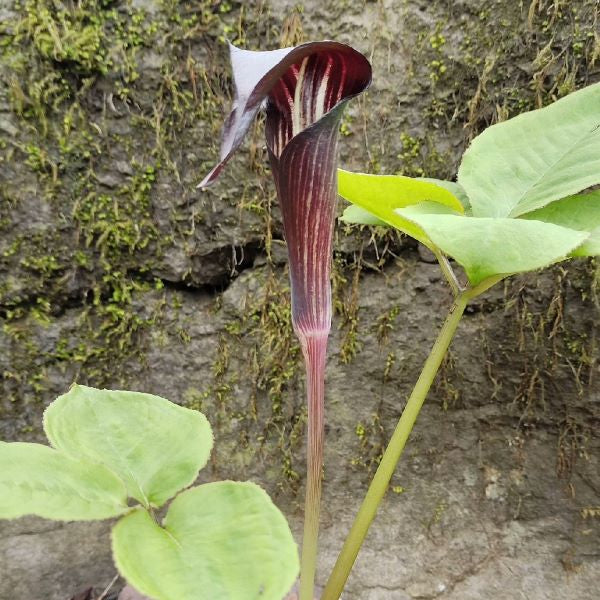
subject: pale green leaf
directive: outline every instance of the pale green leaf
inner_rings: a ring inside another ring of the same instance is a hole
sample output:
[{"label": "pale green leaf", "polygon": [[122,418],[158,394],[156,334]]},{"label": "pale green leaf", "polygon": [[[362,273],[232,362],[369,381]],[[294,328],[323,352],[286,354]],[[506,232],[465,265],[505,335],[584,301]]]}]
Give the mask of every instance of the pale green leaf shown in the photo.
[{"label": "pale green leaf", "polygon": [[239,483],[227,481],[207,484],[182,492],[171,504],[162,527],[156,524],[145,510],[140,509],[120,520],[113,530],[113,551],[116,564],[121,573],[137,590],[155,600],[196,600],[200,599],[239,600],[281,600],[292,586],[299,569],[297,549],[285,518],[262,489],[251,483]]},{"label": "pale green leaf", "polygon": [[590,232],[589,238],[580,246],[573,251],[571,255],[575,257],[596,256],[600,256],[600,226]]},{"label": "pale green leaf", "polygon": [[344,222],[354,224],[389,227],[390,225],[366,210],[356,205],[352,204],[346,207],[341,218],[340,219]]},{"label": "pale green leaf", "polygon": [[600,189],[592,192],[569,197],[553,202],[542,208],[526,214],[522,218],[538,220],[581,231],[589,232],[590,236],[584,243],[572,252],[572,256],[591,256],[600,255]]},{"label": "pale green leaf", "polygon": [[526,113],[488,128],[473,141],[464,155],[458,173],[458,182],[466,191],[470,199],[473,215],[479,217],[504,217],[521,215],[600,183],[600,84],[595,84],[573,93],[544,108]]},{"label": "pale green leaf", "polygon": [[108,518],[120,515],[127,511],[127,494],[123,482],[113,473],[102,465],[72,459],[56,450],[44,445],[29,443],[12,443],[0,442],[0,518],[11,519],[26,515],[33,515],[56,520],[91,520]]},{"label": "pale green leaf", "polygon": [[417,180],[431,183],[444,188],[454,195],[460,202],[463,208],[465,213],[469,213],[470,209],[470,201],[466,192],[461,185],[456,182],[425,177],[417,178]]},{"label": "pale green leaf", "polygon": [[177,492],[193,483],[199,471],[207,462],[212,445],[211,427],[202,413],[176,405],[161,397],[138,392],[102,390],[76,385],[47,408],[44,417],[44,427],[48,438],[54,447],[73,457],[79,457],[104,464],[121,477],[126,484],[129,495],[145,505],[160,506]]},{"label": "pale green leaf", "polygon": [[396,213],[395,209],[412,205],[425,201],[430,201],[438,203],[451,211],[463,213],[463,206],[457,197],[445,188],[430,182],[408,177],[388,175],[384,176],[349,172],[338,168],[338,192],[342,197],[370,213],[382,221],[408,234],[431,248],[431,242],[419,226]]},{"label": "pale green leaf", "polygon": [[412,220],[420,226],[441,250],[456,260],[465,270],[471,284],[475,285],[489,277],[533,270],[543,267],[563,259],[578,246],[583,243],[589,234],[547,223],[520,219],[500,218],[482,218],[441,214],[432,214],[430,206],[398,209],[405,218]]}]

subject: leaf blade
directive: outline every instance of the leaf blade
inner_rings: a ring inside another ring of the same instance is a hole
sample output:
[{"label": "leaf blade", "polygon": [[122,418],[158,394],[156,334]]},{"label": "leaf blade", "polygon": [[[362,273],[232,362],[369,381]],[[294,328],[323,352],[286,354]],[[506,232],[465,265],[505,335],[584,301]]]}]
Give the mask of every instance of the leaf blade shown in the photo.
[{"label": "leaf blade", "polygon": [[126,489],[123,483],[117,476],[102,465],[72,459],[52,448],[39,444],[16,442],[12,443],[0,442],[0,518],[12,519],[31,514],[50,519],[61,520],[90,520],[103,519],[121,515],[128,510]]},{"label": "leaf blade", "polygon": [[345,208],[340,220],[346,223],[353,224],[369,225],[374,226],[390,227],[391,226],[368,211],[357,205],[351,204]]},{"label": "leaf blade", "polygon": [[463,157],[458,173],[458,181],[466,191],[471,201],[474,217],[516,217],[541,207],[553,201],[578,192],[600,182],[600,84],[595,84],[575,92],[544,108],[522,114],[507,121],[491,126],[473,140]]},{"label": "leaf blade", "polygon": [[207,484],[182,492],[171,504],[162,528],[153,521],[146,511],[138,510],[120,520],[113,530],[113,550],[116,564],[123,576],[140,592],[158,600],[191,600],[197,598],[219,598],[225,600],[245,600],[249,598],[260,598],[266,600],[280,600],[292,586],[299,569],[296,545],[284,517],[263,490],[254,484],[226,481]]},{"label": "leaf blade", "polygon": [[135,392],[104,390],[75,385],[70,391],[53,402],[44,413],[44,429],[52,445],[72,457],[82,457],[105,465],[122,478],[126,485],[129,495],[145,505],[160,506],[178,491],[193,483],[199,471],[207,462],[212,446],[212,433],[207,420],[201,413],[184,408],[157,396]]},{"label": "leaf blade", "polygon": [[[445,207],[450,211],[463,212],[463,207],[460,201],[451,191],[431,182],[402,176],[387,175],[383,176],[349,172],[338,168],[338,192],[342,197],[371,214],[381,221],[404,232],[431,248],[433,244],[422,229],[417,225],[396,212],[395,209],[412,205],[425,201],[433,201]],[[350,213],[350,217],[358,215]]]},{"label": "leaf blade", "polygon": [[522,218],[542,221],[570,228],[579,231],[587,231],[591,236],[572,252],[572,256],[593,256],[600,255],[600,189],[589,193],[571,196],[551,203],[542,208],[526,214]]},{"label": "leaf blade", "polygon": [[466,214],[470,213],[470,201],[466,192],[458,182],[425,177],[422,177],[417,179],[424,182],[431,183],[439,187],[445,188],[448,191],[460,202]]},{"label": "leaf blade", "polygon": [[420,213],[419,207],[410,207],[405,209],[399,209],[405,217],[413,220],[420,225],[437,246],[444,252],[455,259],[465,270],[471,284],[476,285],[489,277],[533,270],[544,267],[565,258],[587,238],[589,234],[548,223],[533,220],[458,216],[445,214],[432,214],[430,209]]}]

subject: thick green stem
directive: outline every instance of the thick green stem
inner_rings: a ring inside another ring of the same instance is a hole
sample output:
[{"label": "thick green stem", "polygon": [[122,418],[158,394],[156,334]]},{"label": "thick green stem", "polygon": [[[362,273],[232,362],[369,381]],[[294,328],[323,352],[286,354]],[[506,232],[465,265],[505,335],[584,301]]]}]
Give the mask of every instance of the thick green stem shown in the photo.
[{"label": "thick green stem", "polygon": [[340,596],[367,532],[375,516],[380,503],[384,496],[411,431],[452,339],[469,300],[480,292],[479,288],[466,290],[458,295],[451,308],[407,403],[361,506],[331,574],[321,600],[337,600]]},{"label": "thick green stem", "polygon": [[324,381],[326,357],[327,334],[300,336],[306,366],[307,382],[308,415],[307,438],[307,480],[306,487],[304,531],[302,549],[300,580],[300,591],[299,600],[313,600],[314,594],[314,583],[317,559],[317,548],[319,525],[323,457],[324,437]]}]

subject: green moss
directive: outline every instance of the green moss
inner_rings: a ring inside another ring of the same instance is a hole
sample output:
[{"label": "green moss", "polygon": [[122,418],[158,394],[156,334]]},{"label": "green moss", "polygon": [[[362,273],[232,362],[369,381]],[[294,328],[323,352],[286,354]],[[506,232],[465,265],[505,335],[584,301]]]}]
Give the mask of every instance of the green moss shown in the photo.
[{"label": "green moss", "polygon": [[[194,210],[194,217],[173,208],[158,228],[155,202],[157,180],[164,176],[181,182],[181,138],[199,123],[207,123],[190,151],[217,146],[223,109],[229,93],[230,77],[225,51],[207,63],[190,52],[190,41],[207,47],[226,35],[233,42],[254,44],[271,36],[271,19],[267,7],[241,10],[237,4],[215,10],[211,0],[193,4],[173,0],[159,3],[159,10],[151,13],[124,3],[86,1],[71,3],[49,0],[29,0],[15,3],[16,19],[0,24],[1,79],[19,132],[16,141],[0,137],[0,164],[16,174],[15,182],[1,188],[0,221],[4,242],[0,249],[0,269],[9,275],[0,282],[0,300],[6,333],[11,339],[10,398],[18,405],[45,398],[44,382],[48,372],[58,369],[97,386],[127,378],[127,362],[144,360],[144,334],[153,328],[153,339],[160,339],[162,295],[157,290],[162,284],[150,274],[174,236],[194,241],[194,227],[204,221],[203,212]],[[37,182],[36,196],[41,197],[54,220],[44,233],[15,233],[22,180]],[[77,305],[77,327],[62,334],[42,357],[35,343],[37,326],[51,325],[70,305]],[[258,226],[271,219],[260,181],[244,195],[251,212],[259,216]],[[151,79],[140,69],[140,57],[148,57],[160,40],[162,65],[152,71]],[[215,384],[215,397],[226,408],[223,418],[230,418],[228,381]],[[115,160],[126,164],[108,186],[99,181],[98,173],[113,174]],[[284,389],[286,376],[272,375],[269,386]],[[154,300],[140,308],[135,299],[148,292]],[[185,342],[189,334],[182,328],[178,336]]]},{"label": "green moss", "polygon": [[97,71],[104,74],[109,70],[108,55],[103,28],[104,18],[102,11],[92,10],[96,3],[83,2],[71,9],[61,3],[51,3],[44,0],[28,0],[20,7],[24,17],[15,25],[16,43],[28,38],[41,56],[87,73]]},{"label": "green moss", "polygon": [[343,333],[339,351],[339,356],[342,363],[347,364],[352,361],[360,350],[362,346],[359,336],[359,311],[358,300],[360,276],[362,265],[362,252],[351,262],[340,254],[336,255],[333,262],[333,283],[332,296],[334,312],[340,317],[338,327]]},{"label": "green moss", "polygon": [[[297,405],[288,389],[298,383],[298,375],[303,371],[300,348],[292,329],[287,278],[267,268],[259,292],[250,299],[243,314],[228,323],[219,341],[212,368],[213,380],[202,394],[202,404],[216,420],[216,428],[227,431],[232,420],[236,421],[240,430],[240,444],[258,447],[269,456],[269,462],[276,465],[283,478],[280,486],[293,492],[297,490],[299,478],[295,465],[297,448],[302,439],[306,420],[306,413],[303,397]],[[239,399],[238,382],[244,382],[244,388],[251,388],[248,397]]]},{"label": "green moss", "polygon": [[125,253],[131,255],[146,248],[152,241],[157,239],[157,230],[152,219],[150,200],[150,192],[156,179],[156,167],[151,165],[144,167],[136,164],[136,172],[130,178],[128,183],[120,188],[116,194],[97,194],[89,179],[83,179],[79,192],[80,197],[75,203],[73,211],[73,219],[78,226],[87,246],[99,250],[101,259],[107,268]]},{"label": "green moss", "polygon": [[389,335],[395,328],[395,322],[400,313],[400,306],[393,306],[377,317],[375,329],[376,329],[376,335],[377,339],[380,344],[386,344],[388,341]]},{"label": "green moss", "polygon": [[358,422],[355,428],[355,433],[358,442],[357,446],[354,450],[354,455],[350,460],[350,464],[355,467],[366,470],[367,474],[373,472],[377,467],[383,455],[386,444],[385,433],[380,421],[380,417],[378,413],[371,414],[370,422]]}]

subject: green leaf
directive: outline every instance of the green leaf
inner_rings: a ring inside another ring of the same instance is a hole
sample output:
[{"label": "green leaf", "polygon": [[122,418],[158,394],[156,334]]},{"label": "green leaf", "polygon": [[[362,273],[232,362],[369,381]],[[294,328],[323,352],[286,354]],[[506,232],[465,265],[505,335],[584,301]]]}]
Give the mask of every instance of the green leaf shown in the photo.
[{"label": "green leaf", "polygon": [[226,600],[281,600],[291,587],[297,576],[299,568],[297,549],[285,518],[262,489],[254,484],[225,481],[202,485],[181,493],[171,504],[161,529],[143,508],[136,511],[120,520],[113,530],[113,552],[117,567],[130,584],[142,593],[156,600],[195,600],[200,598]]},{"label": "green leaf", "polygon": [[576,193],[600,182],[600,84],[595,84],[573,93],[544,108],[526,113],[488,128],[473,141],[463,157],[458,173],[458,181],[470,198],[473,215],[477,217],[497,217],[518,216],[539,208],[553,201]]},{"label": "green leaf", "polygon": [[104,519],[120,515],[128,510],[126,489],[122,481],[113,473],[104,466],[79,460],[74,460],[47,446],[30,443],[12,443],[0,442],[0,518],[11,519],[31,514],[50,519],[63,520],[85,520]]},{"label": "green leaf", "polygon": [[[402,176],[382,176],[348,172],[338,168],[338,192],[342,197],[370,213],[385,223],[394,227],[406,233],[431,248],[432,243],[419,226],[396,213],[395,209],[419,203],[425,201],[432,201],[444,206],[450,211],[463,212],[463,206],[457,197],[445,188],[430,182]],[[362,221],[352,221],[351,218],[361,218],[361,213],[351,212],[348,216],[349,222],[364,222],[364,216]],[[346,212],[342,218],[346,220]]]},{"label": "green leaf", "polygon": [[422,177],[417,180],[434,184],[437,186],[444,188],[454,195],[460,202],[465,212],[470,212],[470,201],[466,192],[459,183],[451,181]]},{"label": "green leaf", "polygon": [[547,223],[520,219],[498,218],[481,218],[443,214],[433,214],[431,205],[398,209],[404,217],[412,220],[424,230],[436,246],[453,258],[464,268],[471,284],[476,285],[489,277],[533,270],[546,266],[564,258],[585,240],[589,234]]},{"label": "green leaf", "polygon": [[202,413],[181,407],[161,397],[138,392],[102,390],[76,385],[47,408],[44,417],[44,427],[48,438],[54,447],[73,457],[79,457],[104,464],[123,479],[130,495],[146,506],[159,506],[183,488],[193,483],[199,471],[207,462],[212,445],[211,427]]},{"label": "green leaf", "polygon": [[346,207],[341,218],[341,220],[347,223],[387,227],[391,226],[366,210],[357,205],[351,204],[350,206]]},{"label": "green leaf", "polygon": [[547,222],[576,230],[590,232],[590,236],[584,243],[572,252],[572,256],[591,256],[600,255],[600,189],[589,193],[572,196],[554,202],[538,210],[525,214],[522,218]]}]

